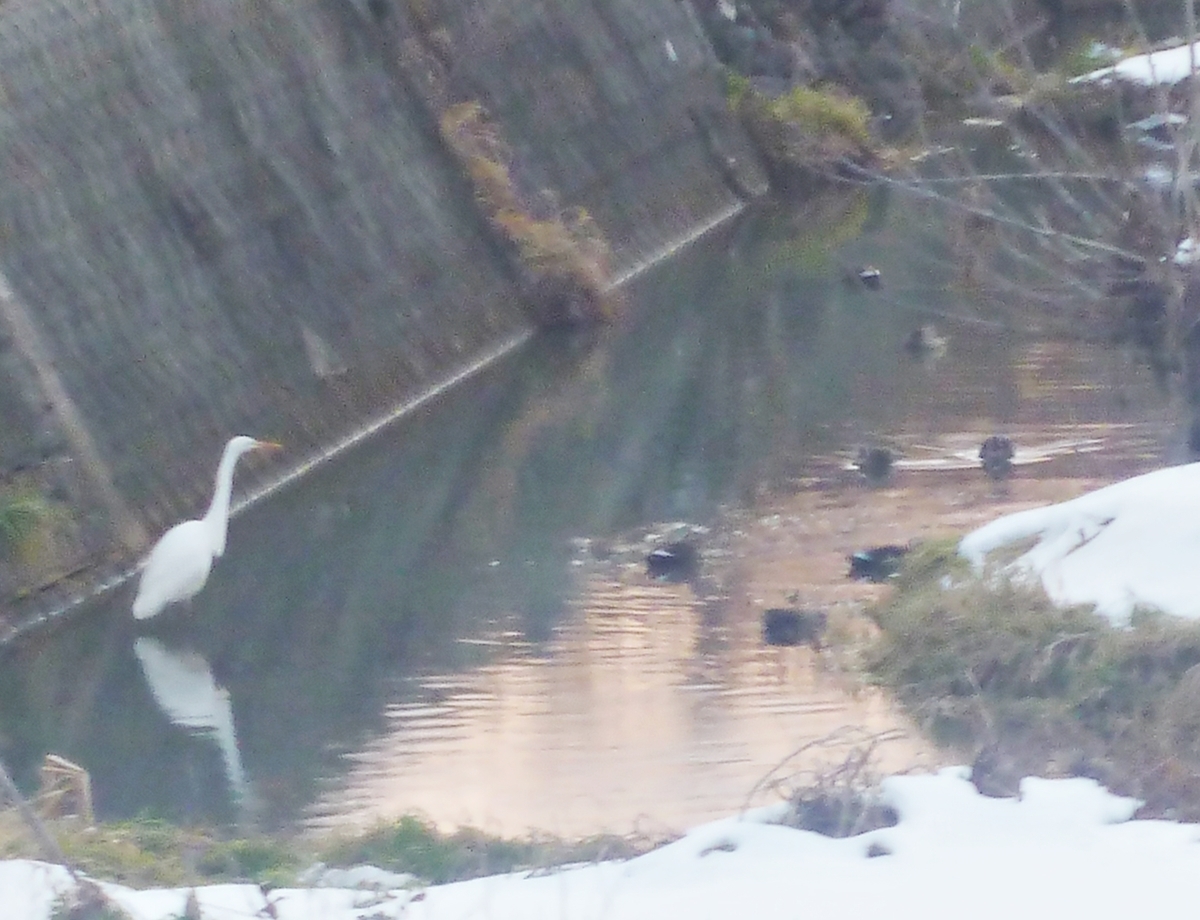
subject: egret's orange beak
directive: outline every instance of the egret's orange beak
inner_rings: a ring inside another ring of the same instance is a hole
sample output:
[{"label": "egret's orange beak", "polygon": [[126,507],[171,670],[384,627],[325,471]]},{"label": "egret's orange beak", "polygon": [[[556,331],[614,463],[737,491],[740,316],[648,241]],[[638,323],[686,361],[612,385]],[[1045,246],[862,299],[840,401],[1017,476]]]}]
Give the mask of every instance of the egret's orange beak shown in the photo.
[{"label": "egret's orange beak", "polygon": [[256,449],[271,452],[283,449],[283,445],[277,442],[271,441],[263,441],[259,440]]}]

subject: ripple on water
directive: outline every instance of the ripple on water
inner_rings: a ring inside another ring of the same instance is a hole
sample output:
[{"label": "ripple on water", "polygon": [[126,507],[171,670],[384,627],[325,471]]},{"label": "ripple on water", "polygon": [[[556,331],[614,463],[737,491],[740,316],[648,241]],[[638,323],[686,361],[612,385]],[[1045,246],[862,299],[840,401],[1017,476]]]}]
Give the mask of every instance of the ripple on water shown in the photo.
[{"label": "ripple on water", "polygon": [[[315,827],[360,827],[412,812],[422,813],[444,826],[468,824],[506,835],[540,831],[574,837],[602,832],[669,833],[737,810],[767,769],[800,747],[853,724],[870,733],[906,728],[896,711],[872,691],[846,692],[845,680],[827,668],[812,649],[763,647],[758,620],[739,615],[730,599],[698,599],[689,586],[651,582],[639,575],[604,567],[585,576],[574,613],[538,656],[526,648],[508,648],[491,664],[465,677],[431,677],[405,690],[419,699],[389,705],[387,731],[352,760],[346,776],[320,800],[311,822]],[[928,756],[919,741],[907,737],[886,746],[882,759],[889,769],[903,769]],[[845,740],[813,752],[809,762],[836,763],[851,746]]]},{"label": "ripple on water", "polygon": [[886,488],[868,489],[847,474],[839,457],[813,458],[792,491],[731,515],[705,543],[705,577],[693,585],[651,581],[640,565],[589,561],[575,568],[580,585],[571,610],[546,646],[535,647],[508,630],[486,636],[491,662],[469,673],[413,679],[396,691],[384,732],[354,757],[310,813],[313,828],[361,827],[416,811],[445,827],[469,825],[510,836],[534,830],[576,838],[601,832],[667,834],[778,796],[760,781],[772,766],[803,750],[782,773],[828,769],[870,737],[887,735],[875,765],[884,772],[937,764],[940,756],[916,735],[891,701],[838,671],[838,652],[762,644],[762,610],[799,596],[799,604],[842,611],[842,629],[870,630],[857,611],[887,588],[846,580],[846,556],[862,546],[955,534],[1016,508],[1058,500],[1137,471],[1157,455],[1153,426],[1090,425],[1047,420],[1016,429],[1021,470],[1000,490],[978,469],[978,431],[912,434],[900,448],[904,457]]}]

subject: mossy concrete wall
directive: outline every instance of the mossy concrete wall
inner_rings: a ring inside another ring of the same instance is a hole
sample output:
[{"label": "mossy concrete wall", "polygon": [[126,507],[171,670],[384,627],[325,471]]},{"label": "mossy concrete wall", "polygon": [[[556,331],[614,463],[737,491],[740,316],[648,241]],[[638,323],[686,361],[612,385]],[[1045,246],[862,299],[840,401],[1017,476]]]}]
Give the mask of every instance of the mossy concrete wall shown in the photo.
[{"label": "mossy concrete wall", "polygon": [[[616,272],[633,267],[734,204],[730,168],[748,188],[762,182],[743,138],[724,113],[720,71],[687,3],[659,0],[9,0],[0,6],[0,267],[11,289],[0,318],[0,488],[24,476],[53,498],[63,549],[23,562],[0,545],[0,604],[13,611],[15,596],[82,568],[76,591],[107,566],[127,565],[164,526],[204,506],[220,445],[233,433],[251,433],[287,443],[286,466],[304,462],[371,420],[526,332],[530,323],[513,289],[513,271],[476,203],[474,191],[437,133],[440,106],[467,97],[483,103],[514,152],[522,187],[555,202],[588,208],[610,242]],[[243,485],[286,472],[247,469]]]}]

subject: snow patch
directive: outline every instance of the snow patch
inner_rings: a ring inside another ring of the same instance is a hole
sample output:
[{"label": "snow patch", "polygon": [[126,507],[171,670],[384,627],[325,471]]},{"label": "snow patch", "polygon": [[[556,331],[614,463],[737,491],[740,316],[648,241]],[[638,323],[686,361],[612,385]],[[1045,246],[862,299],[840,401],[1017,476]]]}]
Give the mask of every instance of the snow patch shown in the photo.
[{"label": "snow patch", "polygon": [[1116,623],[1125,623],[1139,605],[1190,619],[1200,615],[1200,463],[1157,470],[1095,491],[1066,502],[1005,516],[969,534],[959,543],[959,552],[981,571],[990,552],[1033,538],[1037,543],[1004,568],[1006,573],[1019,579],[1039,580],[1052,600],[1059,605],[1091,604]]},{"label": "snow patch", "polygon": [[[638,858],[537,873],[516,873],[410,891],[367,891],[330,888],[263,891],[255,885],[215,885],[195,889],[195,902],[205,920],[269,916],[282,920],[351,920],[403,918],[407,920],[647,920],[679,916],[696,920],[779,919],[801,916],[886,917],[893,920],[1075,916],[1092,919],[1190,916],[1195,907],[1195,879],[1200,871],[1200,827],[1172,822],[1131,820],[1139,802],[1111,794],[1091,779],[1024,779],[1017,799],[984,798],[968,781],[969,769],[956,766],[931,775],[891,776],[882,783],[882,797],[901,815],[898,825],[839,840],[770,823],[767,811],[705,824],[677,841]],[[49,920],[55,903],[73,884],[64,869],[29,860],[0,861],[0,880],[5,920]],[[136,920],[167,920],[183,913],[190,889],[136,890],[105,884],[104,890]]]}]

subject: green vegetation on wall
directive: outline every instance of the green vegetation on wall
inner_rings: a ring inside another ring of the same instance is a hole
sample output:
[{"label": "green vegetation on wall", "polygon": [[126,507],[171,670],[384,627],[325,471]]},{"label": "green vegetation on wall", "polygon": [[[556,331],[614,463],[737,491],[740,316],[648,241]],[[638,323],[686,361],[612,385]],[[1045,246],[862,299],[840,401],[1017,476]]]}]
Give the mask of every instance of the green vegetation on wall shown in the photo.
[{"label": "green vegetation on wall", "polygon": [[493,229],[512,251],[525,276],[525,295],[536,321],[543,326],[572,325],[614,319],[615,303],[608,289],[609,248],[598,227],[584,209],[542,208],[550,213],[538,213],[520,192],[511,172],[512,153],[478,102],[470,101],[450,106],[441,117],[440,128],[444,140],[462,165],[475,190],[476,199]]},{"label": "green vegetation on wall", "polygon": [[45,499],[34,491],[21,488],[0,489],[0,558],[18,556],[28,547],[49,515],[49,508]]},{"label": "green vegetation on wall", "polygon": [[870,111],[862,100],[838,88],[797,86],[776,97],[769,97],[755,89],[744,76],[727,74],[726,93],[730,106],[738,113],[777,181],[785,187],[833,177],[848,164],[866,165],[875,158],[875,150],[870,127]]}]

